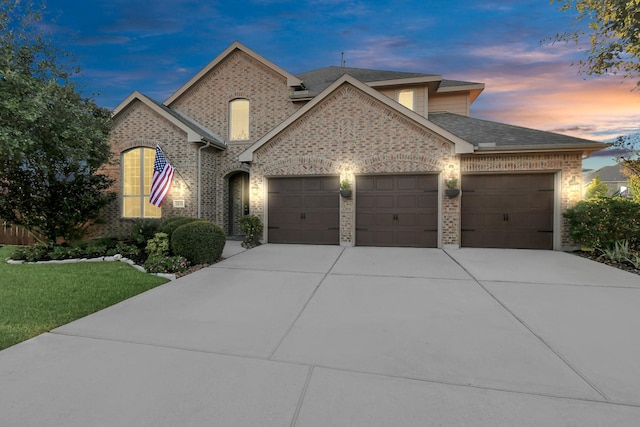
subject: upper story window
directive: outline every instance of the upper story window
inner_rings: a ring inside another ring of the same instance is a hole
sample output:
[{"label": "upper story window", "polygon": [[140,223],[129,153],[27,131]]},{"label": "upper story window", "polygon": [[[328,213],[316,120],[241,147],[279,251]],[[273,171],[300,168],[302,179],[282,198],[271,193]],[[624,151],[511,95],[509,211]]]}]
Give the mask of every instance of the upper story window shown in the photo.
[{"label": "upper story window", "polygon": [[122,216],[133,218],[161,218],[161,208],[154,206],[149,202],[149,198],[155,158],[155,149],[142,147],[132,149],[125,152],[122,156]]},{"label": "upper story window", "polygon": [[249,139],[249,101],[245,99],[235,99],[229,103],[229,136],[231,141],[240,141]]},{"label": "upper story window", "polygon": [[414,90],[402,90],[398,92],[398,102],[402,105],[412,110],[414,110]]}]

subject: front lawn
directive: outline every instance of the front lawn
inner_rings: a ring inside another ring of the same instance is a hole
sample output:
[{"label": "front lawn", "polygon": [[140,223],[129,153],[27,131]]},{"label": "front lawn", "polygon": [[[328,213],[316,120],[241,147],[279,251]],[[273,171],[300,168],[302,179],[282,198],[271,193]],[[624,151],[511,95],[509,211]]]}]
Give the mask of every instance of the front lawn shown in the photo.
[{"label": "front lawn", "polygon": [[167,282],[167,279],[140,272],[130,266],[120,262],[78,263],[72,264],[34,264],[12,265],[3,261],[12,253],[13,247],[0,247],[0,350],[102,309]]}]

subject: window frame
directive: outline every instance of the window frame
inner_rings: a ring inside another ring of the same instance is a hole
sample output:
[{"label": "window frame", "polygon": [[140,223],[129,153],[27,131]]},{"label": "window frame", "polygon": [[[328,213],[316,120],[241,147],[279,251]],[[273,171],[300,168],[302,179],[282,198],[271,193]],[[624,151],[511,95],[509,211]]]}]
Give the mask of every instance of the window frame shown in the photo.
[{"label": "window frame", "polygon": [[[155,149],[144,146],[134,147],[121,153],[121,182],[120,201],[121,205],[120,214],[122,218],[133,219],[144,219],[161,218],[162,214],[161,208],[151,205],[149,201],[152,176],[153,176],[153,167],[155,160]],[[126,194],[126,175],[127,171],[125,166],[126,162],[125,157],[131,153],[138,151],[139,161],[138,167],[139,173],[139,182],[137,186],[139,193],[135,194]],[[126,214],[126,206],[125,199],[137,199],[139,200],[138,215],[132,216]],[[148,173],[148,183],[144,181]]]},{"label": "window frame", "polygon": [[[399,103],[405,107],[413,111],[415,111],[416,98],[416,90],[414,89],[401,89],[403,90],[398,90],[396,98],[397,102]],[[401,98],[403,94],[411,94],[411,107],[407,106],[406,104],[401,101]]]},{"label": "window frame", "polygon": [[[228,109],[229,113],[229,122],[228,127],[229,141],[236,142],[246,141],[250,140],[250,115],[251,105],[249,99],[245,98],[236,98],[229,101]],[[241,113],[241,111],[234,110],[234,105],[241,105],[241,103],[246,105],[246,116],[241,118],[234,123],[234,117]],[[246,131],[239,137],[235,137],[234,133],[242,130]],[[236,129],[236,126],[243,126],[243,129]],[[247,123],[238,123],[240,120]]]}]

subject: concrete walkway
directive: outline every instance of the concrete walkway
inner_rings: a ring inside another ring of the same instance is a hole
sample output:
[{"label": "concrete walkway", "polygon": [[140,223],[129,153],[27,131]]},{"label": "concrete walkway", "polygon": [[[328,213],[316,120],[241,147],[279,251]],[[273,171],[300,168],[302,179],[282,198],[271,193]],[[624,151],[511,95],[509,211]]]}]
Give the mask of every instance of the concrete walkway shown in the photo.
[{"label": "concrete walkway", "polygon": [[5,426],[369,426],[639,426],[640,414],[640,284],[638,276],[565,253],[540,251],[475,249],[454,250],[285,245],[266,245],[244,252],[236,242],[228,242],[227,260],[0,352],[0,425]]}]

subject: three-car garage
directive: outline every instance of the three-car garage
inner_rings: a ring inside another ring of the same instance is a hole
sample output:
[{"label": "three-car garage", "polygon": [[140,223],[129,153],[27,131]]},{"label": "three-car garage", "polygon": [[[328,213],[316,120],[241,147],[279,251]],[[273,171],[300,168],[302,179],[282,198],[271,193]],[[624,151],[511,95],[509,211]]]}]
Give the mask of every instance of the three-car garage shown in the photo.
[{"label": "three-car garage", "polygon": [[[462,247],[553,249],[555,188],[555,173],[523,173],[519,174],[469,174],[462,177],[461,213],[460,226]],[[439,174],[408,174],[380,175],[359,175],[355,177],[354,211],[355,215],[355,244],[359,246],[437,247],[440,203]],[[338,176],[270,177],[268,184],[268,241],[272,243],[340,244],[340,201]]]}]

